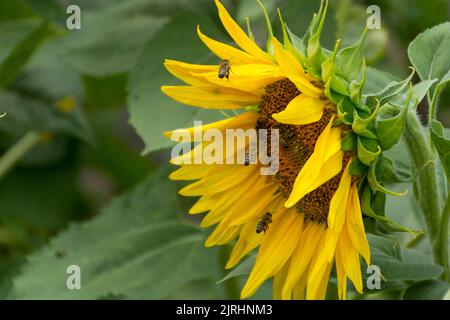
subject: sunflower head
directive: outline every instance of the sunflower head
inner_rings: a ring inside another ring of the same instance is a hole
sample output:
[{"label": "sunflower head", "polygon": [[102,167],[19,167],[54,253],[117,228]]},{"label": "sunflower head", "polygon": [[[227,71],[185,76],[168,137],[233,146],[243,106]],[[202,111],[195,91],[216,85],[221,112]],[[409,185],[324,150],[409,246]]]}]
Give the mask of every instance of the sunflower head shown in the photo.
[{"label": "sunflower head", "polygon": [[[216,65],[199,65],[166,59],[165,65],[169,72],[187,84],[183,86],[162,86],[162,92],[181,103],[197,107],[233,111],[235,115],[205,126],[167,132],[167,136],[172,138],[184,134],[197,144],[193,149],[172,158],[171,162],[181,167],[169,176],[175,180],[196,180],[179,191],[184,196],[201,196],[189,214],[207,213],[201,224],[204,228],[217,225],[206,242],[207,247],[236,241],[226,268],[233,267],[250,252],[259,247],[255,264],[242,293],[243,298],[251,296],[265,280],[273,277],[274,297],[284,299],[295,298],[324,299],[330,273],[335,265],[340,298],[346,298],[347,279],[351,280],[359,293],[363,290],[360,262],[360,256],[370,265],[370,250],[366,237],[361,209],[361,194],[364,213],[372,213],[376,198],[382,193],[392,193],[378,182],[378,172],[386,162],[382,152],[398,142],[404,123],[404,117],[411,98],[411,89],[407,92],[409,79],[393,83],[389,88],[370,94],[365,91],[366,69],[363,46],[367,30],[354,45],[342,49],[338,40],[332,52],[321,47],[320,38],[326,16],[328,1],[323,2],[303,37],[299,38],[288,29],[280,14],[283,36],[281,42],[273,36],[269,22],[267,47],[264,51],[254,40],[250,28],[247,35],[231,17],[220,1],[216,0],[219,16],[236,47],[209,38],[198,27],[197,32],[201,40],[219,59]],[[251,161],[247,159],[252,143],[247,142],[239,146],[227,140],[221,150],[212,146],[215,139],[203,139],[213,128],[218,135],[226,136],[230,130],[252,130],[270,133],[258,141],[256,149],[261,149],[261,145],[269,145],[270,155],[277,158],[277,171],[272,175],[261,175],[262,159]],[[239,155],[245,154],[246,160],[240,163],[233,162]],[[195,161],[201,154],[203,161]]]}]

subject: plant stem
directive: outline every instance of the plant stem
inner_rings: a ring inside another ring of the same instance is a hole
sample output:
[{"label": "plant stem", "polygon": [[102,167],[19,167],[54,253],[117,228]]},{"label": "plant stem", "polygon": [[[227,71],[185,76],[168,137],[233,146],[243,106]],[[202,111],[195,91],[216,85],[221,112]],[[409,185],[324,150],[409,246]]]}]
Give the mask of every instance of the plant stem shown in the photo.
[{"label": "plant stem", "polygon": [[0,178],[2,178],[20,159],[40,141],[41,137],[39,133],[34,131],[32,131],[27,133],[13,146],[8,150],[6,152],[0,159]]},{"label": "plant stem", "polygon": [[[440,254],[438,246],[439,224],[441,209],[441,205],[439,197],[439,192],[435,166],[426,166],[416,180],[416,199],[419,205],[425,220],[427,229],[427,234],[432,244],[435,261],[442,265],[442,258]],[[420,169],[429,161],[434,159],[434,156],[419,119],[415,111],[411,109],[407,115],[405,133],[406,142],[416,170]]]},{"label": "plant stem", "polygon": [[449,247],[448,243],[449,241],[449,233],[450,211],[450,193],[449,193],[443,210],[441,220],[439,233],[438,244],[437,244],[441,260],[442,265],[444,269],[444,271],[442,275],[442,279],[446,281],[450,282],[450,276],[449,255],[449,251],[448,253]]}]

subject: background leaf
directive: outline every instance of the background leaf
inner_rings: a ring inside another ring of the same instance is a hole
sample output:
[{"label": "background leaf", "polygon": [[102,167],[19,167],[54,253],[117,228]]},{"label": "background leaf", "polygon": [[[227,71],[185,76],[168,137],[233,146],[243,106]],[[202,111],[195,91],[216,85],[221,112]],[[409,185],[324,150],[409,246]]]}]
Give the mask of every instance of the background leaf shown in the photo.
[{"label": "background leaf", "polygon": [[[204,249],[203,243],[204,239],[203,233],[197,228],[188,224],[180,224],[177,217],[180,213],[174,185],[171,181],[161,182],[168,174],[168,170],[159,170],[139,187],[117,199],[106,208],[99,217],[79,225],[72,225],[69,229],[50,241],[49,245],[30,257],[23,268],[21,275],[14,279],[11,297],[22,299],[95,299],[111,295],[139,299],[159,299],[167,296],[189,282],[214,276],[217,269],[216,249]],[[81,267],[81,290],[67,290],[66,285],[66,267],[73,264]]]},{"label": "background leaf", "polygon": [[[195,13],[184,13],[173,18],[162,31],[157,33],[147,44],[130,74],[128,89],[128,100],[130,116],[130,122],[144,141],[145,145],[144,153],[146,153],[172,145],[173,143],[162,135],[163,132],[176,128],[191,127],[194,120],[203,120],[205,123],[224,118],[217,110],[212,110],[183,106],[167,97],[160,90],[160,85],[174,85],[174,77],[165,70],[163,64],[164,59],[175,59],[193,63],[208,63],[211,59],[211,55],[197,37],[196,26],[200,25],[205,33],[209,35],[217,33],[211,21],[203,15]],[[212,61],[220,62],[218,58]]]},{"label": "background leaf", "polygon": [[450,284],[446,282],[437,280],[428,280],[417,283],[409,288],[405,293],[403,298],[407,300],[435,300],[446,299],[446,300],[450,299],[449,293],[450,291]]}]

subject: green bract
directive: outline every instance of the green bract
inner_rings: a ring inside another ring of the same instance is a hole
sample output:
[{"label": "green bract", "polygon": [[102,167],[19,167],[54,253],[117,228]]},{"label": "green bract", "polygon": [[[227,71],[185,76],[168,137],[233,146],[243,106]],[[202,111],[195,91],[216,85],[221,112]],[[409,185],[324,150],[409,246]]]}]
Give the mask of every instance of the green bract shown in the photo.
[{"label": "green bract", "polygon": [[[353,175],[361,177],[361,188],[367,196],[362,196],[363,206],[366,214],[375,217],[379,217],[372,210],[374,197],[369,195],[381,193],[399,196],[407,193],[392,192],[382,185],[382,176],[390,164],[385,161],[380,161],[383,153],[398,143],[405,127],[405,121],[408,110],[416,107],[432,83],[431,81],[422,83],[413,88],[411,84],[411,80],[414,74],[414,68],[405,80],[391,79],[380,83],[379,79],[368,77],[364,54],[364,43],[368,32],[366,28],[354,44],[344,48],[340,48],[340,40],[337,40],[333,51],[325,50],[320,43],[320,37],[327,12],[328,2],[324,1],[318,12],[314,17],[302,39],[298,37],[286,27],[282,20],[283,30],[287,30],[288,40],[285,36],[285,44],[288,49],[292,46],[293,52],[298,52],[297,56],[308,73],[320,79],[324,84],[326,96],[336,104],[338,117],[335,123],[348,125],[352,130],[342,139],[342,150],[347,151],[353,151],[356,157],[351,164],[350,170]],[[386,222],[386,218],[382,218],[381,222]],[[373,93],[370,89],[378,88]],[[369,90],[365,90],[368,82]],[[372,72],[371,76],[378,74]]]}]

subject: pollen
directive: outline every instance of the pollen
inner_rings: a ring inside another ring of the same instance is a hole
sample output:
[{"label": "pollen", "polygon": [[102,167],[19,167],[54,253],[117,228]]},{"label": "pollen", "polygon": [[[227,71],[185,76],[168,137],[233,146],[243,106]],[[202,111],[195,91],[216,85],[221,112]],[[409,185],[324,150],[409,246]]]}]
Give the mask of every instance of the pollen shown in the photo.
[{"label": "pollen", "polygon": [[[316,143],[320,135],[327,125],[335,112],[333,108],[326,108],[320,120],[311,124],[301,125],[292,125],[280,123],[272,118],[272,114],[280,112],[284,110],[292,99],[301,94],[295,85],[289,79],[284,79],[275,82],[267,86],[261,101],[259,115],[256,125],[256,129],[279,129],[279,170],[274,178],[275,182],[278,186],[278,191],[282,193],[284,197],[288,198],[292,190],[296,178],[308,159],[313,154]],[[343,170],[338,175],[328,181],[318,188],[304,196],[296,205],[296,209],[303,214],[306,219],[322,223],[326,223],[331,199],[338,187]],[[345,154],[343,169],[350,158],[350,154]]]}]

